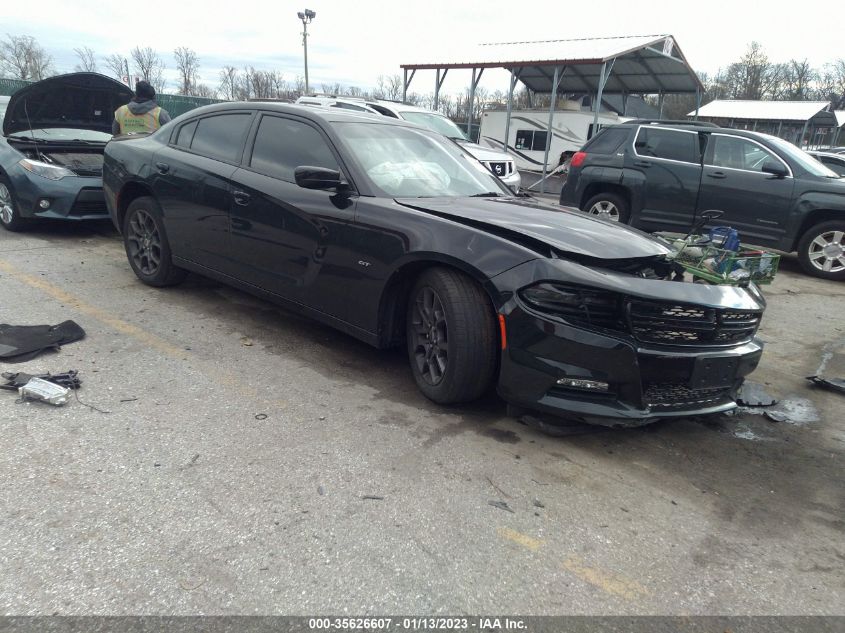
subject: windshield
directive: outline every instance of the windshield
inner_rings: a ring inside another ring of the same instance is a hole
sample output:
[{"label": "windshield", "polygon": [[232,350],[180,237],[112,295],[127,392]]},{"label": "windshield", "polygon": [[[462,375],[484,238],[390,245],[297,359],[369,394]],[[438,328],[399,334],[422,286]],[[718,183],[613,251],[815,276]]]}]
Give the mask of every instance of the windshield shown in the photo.
[{"label": "windshield", "polygon": [[388,197],[421,197],[502,196],[511,195],[510,191],[478,161],[454,143],[425,130],[395,125],[372,124],[353,122],[337,122],[334,128],[374,187]]},{"label": "windshield", "polygon": [[817,160],[791,143],[776,137],[767,137],[769,141],[790,158],[796,162],[807,171],[816,176],[831,178],[839,178],[840,176]]},{"label": "windshield", "polygon": [[400,116],[407,121],[415,123],[453,139],[465,141],[466,137],[459,127],[450,119],[440,114],[424,112],[400,112]]},{"label": "windshield", "polygon": [[34,138],[38,140],[71,141],[108,142],[112,137],[111,135],[100,131],[92,130],[68,128],[50,128],[48,129],[42,129],[26,130],[14,133],[9,136],[14,137]]}]

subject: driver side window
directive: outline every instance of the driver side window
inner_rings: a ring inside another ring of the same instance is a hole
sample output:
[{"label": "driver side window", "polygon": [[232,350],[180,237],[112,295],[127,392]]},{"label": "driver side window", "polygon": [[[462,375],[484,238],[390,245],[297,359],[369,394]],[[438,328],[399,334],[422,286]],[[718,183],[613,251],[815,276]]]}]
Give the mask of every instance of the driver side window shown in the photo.
[{"label": "driver side window", "polygon": [[334,170],[341,170],[324,137],[313,127],[303,122],[276,116],[264,115],[261,120],[258,128],[252,153],[249,164],[255,170],[266,175],[290,182],[295,182],[294,172],[297,166],[321,167]]},{"label": "driver side window", "polygon": [[719,135],[713,134],[710,138],[705,164],[712,166],[758,172],[762,173],[762,166],[771,160],[780,164],[780,160],[772,153],[755,143],[743,138],[725,135]]}]

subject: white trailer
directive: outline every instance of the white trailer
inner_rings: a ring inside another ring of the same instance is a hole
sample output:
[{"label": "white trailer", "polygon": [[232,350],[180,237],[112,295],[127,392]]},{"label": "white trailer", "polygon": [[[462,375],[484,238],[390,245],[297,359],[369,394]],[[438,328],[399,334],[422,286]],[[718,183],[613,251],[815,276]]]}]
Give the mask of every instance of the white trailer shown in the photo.
[{"label": "white trailer", "polygon": [[[482,113],[479,137],[480,145],[500,150],[504,149],[515,158],[517,169],[532,171],[542,171],[548,131],[549,109],[515,110],[511,112],[509,138],[506,148],[503,141],[506,127],[507,113],[505,109],[486,110]],[[581,103],[567,102],[562,109],[554,112],[552,123],[552,136],[549,154],[549,172],[558,165],[561,153],[568,150],[577,152],[593,134],[594,112],[579,109]],[[624,122],[629,117],[621,117],[613,112],[599,112],[597,131],[604,126]]]}]

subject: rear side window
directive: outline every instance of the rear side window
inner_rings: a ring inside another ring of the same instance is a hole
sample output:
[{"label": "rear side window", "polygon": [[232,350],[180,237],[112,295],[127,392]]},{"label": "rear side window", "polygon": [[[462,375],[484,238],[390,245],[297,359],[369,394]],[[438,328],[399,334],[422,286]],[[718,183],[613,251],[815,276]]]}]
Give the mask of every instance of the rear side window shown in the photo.
[{"label": "rear side window", "polygon": [[339,170],[339,167],[326,141],[316,129],[307,124],[297,121],[274,116],[264,116],[259,125],[250,162],[252,168],[267,175],[294,183],[294,171],[297,166],[313,166]]},{"label": "rear side window", "polygon": [[249,125],[252,115],[247,113],[234,113],[208,117],[199,120],[190,148],[194,151],[208,157],[230,162],[238,162],[242,149],[244,136]]},{"label": "rear side window", "polygon": [[607,128],[602,131],[583,148],[591,153],[604,154],[614,154],[629,136],[629,130],[624,128]]},{"label": "rear side window", "polygon": [[641,127],[638,133],[635,144],[636,153],[641,156],[659,158],[692,163],[700,163],[698,137],[696,133],[648,127]]},{"label": "rear side window", "polygon": [[174,144],[180,147],[189,148],[191,144],[198,122],[196,120],[183,125],[178,132]]}]

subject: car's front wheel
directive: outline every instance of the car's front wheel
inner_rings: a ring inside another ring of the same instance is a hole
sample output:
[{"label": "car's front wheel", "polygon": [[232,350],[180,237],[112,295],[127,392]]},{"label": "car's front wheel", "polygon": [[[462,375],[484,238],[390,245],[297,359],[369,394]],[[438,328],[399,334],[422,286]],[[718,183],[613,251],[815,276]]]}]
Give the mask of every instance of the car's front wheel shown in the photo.
[{"label": "car's front wheel", "polygon": [[444,268],[432,268],[423,273],[412,290],[407,308],[406,332],[408,352],[414,378],[420,390],[430,399],[441,404],[468,402],[481,396],[490,386],[496,366],[496,324],[490,300],[478,284],[459,272]]},{"label": "car's front wheel", "polygon": [[17,205],[13,195],[10,183],[6,177],[0,175],[0,223],[5,229],[15,232],[21,231],[31,224],[29,220],[20,216]]},{"label": "car's front wheel", "polygon": [[805,232],[798,244],[798,259],[803,269],[809,274],[817,277],[834,280],[845,280],[845,221],[835,220],[815,225]]},{"label": "car's front wheel", "polygon": [[604,192],[596,195],[587,200],[581,209],[587,213],[607,220],[625,223],[629,222],[629,207],[627,201],[620,195],[614,193]]},{"label": "car's front wheel", "polygon": [[185,279],[186,271],[175,266],[172,261],[170,248],[165,231],[160,210],[155,200],[150,197],[139,197],[129,204],[123,224],[123,236],[125,248],[130,265],[138,278],[148,285],[161,287],[178,284]]}]

